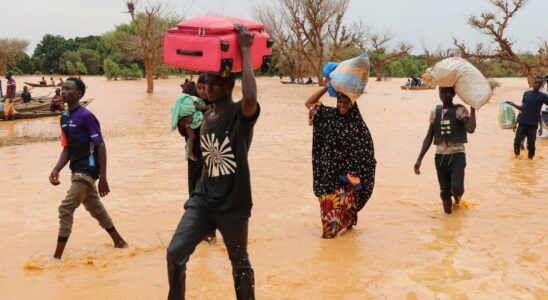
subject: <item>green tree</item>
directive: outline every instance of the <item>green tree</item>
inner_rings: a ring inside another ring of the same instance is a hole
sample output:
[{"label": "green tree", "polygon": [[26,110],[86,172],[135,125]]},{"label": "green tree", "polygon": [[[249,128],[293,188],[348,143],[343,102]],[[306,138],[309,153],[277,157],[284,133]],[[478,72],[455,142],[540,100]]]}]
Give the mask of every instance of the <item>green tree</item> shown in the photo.
[{"label": "green tree", "polygon": [[103,68],[105,76],[108,80],[116,79],[119,75],[120,73],[120,69],[119,65],[109,58],[108,58],[103,61]]},{"label": "green tree", "polygon": [[66,61],[66,73],[70,75],[75,74],[76,74],[76,69],[74,65],[71,61]]},{"label": "green tree", "polygon": [[396,47],[390,50],[388,45],[394,36],[388,32],[384,33],[371,33],[369,41],[369,57],[371,65],[375,70],[376,81],[381,81],[383,77],[383,70],[387,68],[384,67],[391,62],[398,60],[409,55],[409,53],[413,47],[412,45],[401,41]]},{"label": "green tree", "polygon": [[81,37],[77,37],[73,39],[70,40],[71,43],[74,49],[72,50],[84,49],[88,49],[97,51],[101,40],[101,36],[97,36],[89,35],[91,36]]},{"label": "green tree", "polygon": [[[34,70],[32,61],[31,57],[27,54],[23,52],[22,51],[16,60],[17,61],[14,67],[18,69],[24,74],[30,74],[34,73]],[[10,68],[11,66],[7,67]]]},{"label": "green tree", "polygon": [[76,71],[79,75],[83,75],[87,74],[87,69],[85,65],[81,62],[77,62],[75,66],[76,67]]},{"label": "green tree", "polygon": [[46,34],[36,48],[33,55],[33,58],[36,62],[35,69],[43,73],[61,73],[62,71],[59,61],[59,59],[67,50],[71,50],[71,46],[64,37],[60,36],[55,36],[50,34]]},{"label": "green tree", "polygon": [[[61,73],[70,74],[75,74],[75,67],[77,63],[82,62],[80,54],[78,51],[74,51],[70,50],[64,52],[59,59],[59,68],[61,72]],[[70,62],[72,67],[73,67],[72,72],[69,69],[67,62]]]},{"label": "green tree", "polygon": [[101,73],[101,59],[99,53],[95,50],[94,50],[83,48],[78,51],[79,55],[80,53],[81,60],[84,64],[87,70],[87,74],[92,75],[97,75]]},{"label": "green tree", "polygon": [[168,15],[165,9],[159,4],[149,8],[145,8],[144,12],[136,12],[136,0],[131,0],[126,3],[132,21],[131,23],[133,35],[128,44],[134,48],[131,52],[138,55],[143,60],[145,67],[145,72],[147,80],[147,93],[153,93],[154,87],[153,80],[157,70],[163,63],[163,53],[162,40],[163,36],[168,29],[176,25],[178,17]]}]

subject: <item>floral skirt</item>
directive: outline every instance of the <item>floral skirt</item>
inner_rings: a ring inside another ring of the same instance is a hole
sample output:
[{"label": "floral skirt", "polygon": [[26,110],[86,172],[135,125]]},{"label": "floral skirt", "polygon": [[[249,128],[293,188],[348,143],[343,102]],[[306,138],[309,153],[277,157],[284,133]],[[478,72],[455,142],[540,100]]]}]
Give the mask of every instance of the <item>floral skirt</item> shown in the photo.
[{"label": "floral skirt", "polygon": [[351,188],[347,190],[343,186],[333,193],[321,195],[319,199],[321,211],[321,217],[323,229],[323,238],[334,238],[342,229],[347,229],[357,224],[357,218],[356,191]]}]

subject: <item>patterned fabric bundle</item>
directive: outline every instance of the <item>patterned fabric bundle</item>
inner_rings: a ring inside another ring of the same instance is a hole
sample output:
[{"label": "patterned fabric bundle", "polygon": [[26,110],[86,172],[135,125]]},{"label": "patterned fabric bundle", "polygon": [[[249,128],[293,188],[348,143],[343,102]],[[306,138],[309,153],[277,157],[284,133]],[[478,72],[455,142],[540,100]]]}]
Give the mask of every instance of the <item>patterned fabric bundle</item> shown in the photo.
[{"label": "patterned fabric bundle", "polygon": [[324,66],[324,77],[330,78],[330,82],[328,84],[329,95],[335,97],[340,93],[348,96],[353,103],[361,96],[367,84],[369,77],[369,71],[370,67],[368,55],[369,54],[365,53],[359,56],[342,62],[337,64],[331,62]]}]

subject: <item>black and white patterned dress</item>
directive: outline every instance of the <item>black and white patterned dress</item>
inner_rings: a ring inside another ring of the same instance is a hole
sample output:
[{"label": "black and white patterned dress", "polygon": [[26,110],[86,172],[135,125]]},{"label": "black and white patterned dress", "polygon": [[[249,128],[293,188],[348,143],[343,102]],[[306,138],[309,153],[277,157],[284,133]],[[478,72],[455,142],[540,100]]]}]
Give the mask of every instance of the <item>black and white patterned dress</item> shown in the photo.
[{"label": "black and white patterned dress", "polygon": [[[333,195],[340,195],[339,199],[342,204],[345,197],[340,192],[345,190],[345,185],[338,176],[350,174],[361,179],[361,190],[350,189],[346,188],[346,196],[354,199],[355,204],[346,206],[355,206],[350,213],[356,215],[358,211],[362,209],[371,196],[374,186],[376,164],[373,141],[369,130],[362,117],[357,104],[353,104],[346,115],[340,114],[337,108],[325,106],[318,102],[316,112],[313,118],[313,145],[312,149],[313,169],[313,187],[315,195],[319,198],[322,208],[322,220],[332,214],[331,209],[341,209],[339,203],[324,203],[324,199],[334,199]],[[354,220],[347,221],[345,225],[354,225],[357,220],[357,215]],[[349,212],[342,211],[336,215],[347,216]],[[339,220],[332,221],[330,217],[328,223],[339,222]],[[326,228],[324,221],[324,237]],[[346,217],[337,217],[338,220]]]}]

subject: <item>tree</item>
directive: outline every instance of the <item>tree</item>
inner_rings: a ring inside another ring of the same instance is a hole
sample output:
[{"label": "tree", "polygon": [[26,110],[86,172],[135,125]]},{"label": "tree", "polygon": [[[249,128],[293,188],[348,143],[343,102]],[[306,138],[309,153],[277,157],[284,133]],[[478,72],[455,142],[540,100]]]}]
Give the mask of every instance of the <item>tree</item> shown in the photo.
[{"label": "tree", "polygon": [[72,74],[76,74],[76,69],[74,65],[71,61],[66,61],[66,67],[65,67],[67,74],[72,75]]},{"label": "tree", "polygon": [[119,63],[128,65],[137,60],[142,60],[142,56],[140,52],[136,38],[136,33],[133,26],[130,24],[121,24],[116,26],[115,30],[106,33],[102,36],[101,40],[105,47],[101,50],[105,58],[110,58]]},{"label": "tree", "polygon": [[[21,71],[24,74],[32,74],[34,70],[33,66],[32,61],[29,55],[24,52],[21,52],[16,59],[16,64],[14,67]],[[7,69],[10,69],[11,64],[9,64]]]},{"label": "tree", "polygon": [[76,72],[80,75],[86,75],[87,73],[87,69],[85,65],[81,62],[77,62],[75,66],[76,68]]},{"label": "tree", "polygon": [[108,58],[103,61],[103,65],[104,73],[108,80],[116,79],[119,75],[120,71],[119,65],[115,63],[112,59]]},{"label": "tree", "polygon": [[439,46],[433,51],[428,50],[426,46],[423,41],[422,45],[424,54],[425,61],[428,67],[432,67],[438,62],[444,59],[454,56],[461,55],[459,54],[457,49],[453,49],[449,48],[447,49],[443,49],[441,45],[437,45]]},{"label": "tree", "polygon": [[61,67],[59,64],[59,58],[63,55],[65,51],[69,50],[73,50],[71,46],[64,37],[60,36],[55,36],[50,34],[46,34],[42,39],[35,49],[32,59],[36,61],[35,69],[43,73],[61,73],[62,71]]},{"label": "tree", "polygon": [[323,65],[330,60],[341,60],[346,50],[354,47],[363,48],[365,31],[361,23],[350,26],[345,25],[344,18],[348,8],[350,0],[280,0],[277,5],[270,6],[264,5],[254,9],[255,16],[267,25],[267,29],[271,31],[285,59],[294,59],[288,62],[291,68],[298,72],[306,64],[306,68],[316,76],[321,86],[325,84],[322,72]]},{"label": "tree", "polygon": [[305,38],[295,36],[303,33],[300,31],[293,31],[289,22],[286,22],[286,17],[282,6],[270,6],[266,5],[252,7],[252,12],[255,19],[264,24],[267,31],[270,34],[274,41],[272,57],[272,65],[281,72],[281,75],[289,75],[292,80],[296,78],[302,78],[304,70],[310,69],[308,63],[304,57],[297,41]]},{"label": "tree", "polygon": [[369,56],[370,62],[375,71],[376,75],[376,81],[381,81],[383,77],[383,67],[387,64],[391,62],[407,56],[413,47],[409,44],[404,42],[400,42],[395,49],[390,50],[388,44],[394,37],[391,33],[387,32],[383,33],[374,33],[370,34],[369,41]]},{"label": "tree", "polygon": [[8,67],[8,65],[15,65],[18,59],[24,52],[28,45],[28,41],[19,39],[10,39],[0,38],[0,74],[4,74]]},{"label": "tree", "polygon": [[[81,63],[82,62],[80,54],[78,51],[73,51],[69,50],[64,52],[59,59],[59,69],[61,73],[68,74],[75,74],[76,68],[77,63]],[[69,68],[73,68],[71,69],[69,71]],[[70,64],[67,63],[70,62]]]},{"label": "tree", "polygon": [[131,0],[127,2],[128,11],[132,20],[131,24],[135,34],[131,41],[140,55],[145,65],[145,72],[147,80],[147,93],[153,93],[154,88],[153,83],[153,77],[156,70],[163,62],[163,54],[162,39],[165,32],[176,24],[177,20],[173,16],[169,16],[160,4],[155,5],[150,8],[145,8],[144,12],[139,13],[135,11],[137,0]]},{"label": "tree", "polygon": [[[488,0],[498,10],[494,13],[490,12],[483,12],[479,17],[475,16],[468,17],[468,24],[490,38],[492,43],[496,48],[492,51],[486,51],[481,43],[477,45],[475,52],[470,52],[465,45],[465,43],[453,38],[454,45],[458,47],[463,58],[492,59],[499,59],[507,63],[505,67],[523,72],[527,77],[529,86],[532,86],[535,74],[540,74],[544,69],[548,69],[548,60],[542,46],[539,50],[539,55],[525,55],[517,53],[512,49],[514,42],[508,38],[505,32],[511,19],[516,15],[519,10],[528,4],[529,0]],[[548,42],[543,41],[545,45]]]},{"label": "tree", "polygon": [[87,70],[87,74],[92,75],[96,75],[100,74],[101,70],[101,61],[99,53],[95,50],[94,50],[83,48],[78,51],[79,55],[80,53],[81,60],[84,64]]}]

